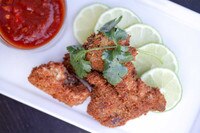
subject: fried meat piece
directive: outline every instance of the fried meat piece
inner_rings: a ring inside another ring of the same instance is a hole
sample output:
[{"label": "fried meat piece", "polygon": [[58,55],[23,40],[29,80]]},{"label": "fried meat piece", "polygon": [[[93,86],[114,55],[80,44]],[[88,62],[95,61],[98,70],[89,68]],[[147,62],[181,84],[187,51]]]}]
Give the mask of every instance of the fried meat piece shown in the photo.
[{"label": "fried meat piece", "polygon": [[[89,37],[88,38],[86,42],[84,43],[83,47],[86,49],[96,48],[106,46],[113,46],[115,45],[113,41],[104,36],[102,33],[97,33],[99,34],[93,34]],[[104,63],[101,57],[102,57],[102,54],[104,50],[93,50],[95,51],[88,52],[86,55],[86,60],[90,61],[92,68],[92,69],[97,71],[102,72],[104,68]],[[126,40],[123,40],[119,41],[119,44],[125,46],[129,46],[129,42],[130,38],[129,36]],[[131,51],[130,52],[135,56],[137,53],[135,49],[136,48],[131,48]]]},{"label": "fried meat piece", "polygon": [[66,54],[65,55],[63,59],[63,63],[65,67],[68,71],[70,74],[74,74],[74,70],[70,63],[70,54],[68,53]]},{"label": "fried meat piece", "polygon": [[100,73],[95,71],[95,72],[90,73],[87,77],[87,81],[93,86],[93,89],[91,95],[91,101],[88,106],[87,112],[103,125],[105,126],[112,127],[121,126],[125,124],[128,120],[135,118],[147,113],[149,111],[163,111],[165,110],[166,102],[164,97],[160,92],[158,88],[152,88],[148,86],[144,83],[140,79],[136,77],[136,72],[134,67],[131,62],[130,62],[125,65],[128,69],[128,73],[123,79],[120,83],[115,86],[110,85],[103,77]]},{"label": "fried meat piece", "polygon": [[28,78],[29,82],[40,89],[49,94],[60,101],[70,106],[77,105],[83,103],[90,94],[89,90],[73,75],[68,72],[62,63],[58,63],[50,62],[48,64],[44,64],[34,68]]}]

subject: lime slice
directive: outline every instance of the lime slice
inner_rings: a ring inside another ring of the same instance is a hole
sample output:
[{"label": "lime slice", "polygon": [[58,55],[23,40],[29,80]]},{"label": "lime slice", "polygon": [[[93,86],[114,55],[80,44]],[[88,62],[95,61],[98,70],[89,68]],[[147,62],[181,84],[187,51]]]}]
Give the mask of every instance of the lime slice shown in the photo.
[{"label": "lime slice", "polygon": [[90,35],[94,32],[94,28],[98,19],[102,13],[109,9],[108,8],[108,7],[102,4],[92,4],[94,5],[90,5],[82,9],[76,17],[74,21],[73,29],[75,37],[80,44],[83,44]]},{"label": "lime slice", "polygon": [[152,87],[156,87],[160,88],[161,93],[163,94],[165,98],[167,103],[166,106],[166,111],[171,109],[176,106],[181,99],[182,94],[182,90],[181,85],[178,78],[174,72],[168,69],[162,68],[155,68],[145,73],[141,76],[141,79],[148,85]]},{"label": "lime slice", "polygon": [[144,72],[148,71],[153,68],[159,67],[161,68],[165,68],[169,69],[173,71],[177,74],[178,72],[178,64],[177,60],[175,56],[168,48],[163,45],[151,43],[152,44],[148,44],[139,48],[138,49],[138,54],[136,57],[135,61],[133,62],[136,68],[136,69],[138,76],[141,76]]},{"label": "lime slice", "polygon": [[116,7],[117,8],[113,8],[103,13],[99,18],[95,27],[95,32],[97,33],[100,28],[106,23],[116,18],[120,18],[118,17],[123,16],[122,20],[121,20],[117,26],[122,29],[124,29],[134,24],[141,23],[141,21],[134,13],[129,10],[124,8],[120,8]]},{"label": "lime slice", "polygon": [[147,44],[150,43],[162,43],[162,39],[159,33],[153,28],[147,25],[141,24],[137,24],[135,25],[134,25],[126,29],[126,32],[130,35],[131,35],[130,41],[130,45],[137,48]]}]

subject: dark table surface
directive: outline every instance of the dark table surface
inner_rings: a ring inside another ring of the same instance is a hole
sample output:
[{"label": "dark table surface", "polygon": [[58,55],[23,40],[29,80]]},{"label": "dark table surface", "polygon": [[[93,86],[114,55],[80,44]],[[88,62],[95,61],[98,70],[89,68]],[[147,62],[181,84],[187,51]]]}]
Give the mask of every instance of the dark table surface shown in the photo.
[{"label": "dark table surface", "polygon": [[[49,115],[32,108],[20,103],[0,94],[0,133],[87,133],[87,131],[85,131],[68,123],[62,121]],[[177,3],[193,10],[200,13],[200,0],[171,0]]]}]

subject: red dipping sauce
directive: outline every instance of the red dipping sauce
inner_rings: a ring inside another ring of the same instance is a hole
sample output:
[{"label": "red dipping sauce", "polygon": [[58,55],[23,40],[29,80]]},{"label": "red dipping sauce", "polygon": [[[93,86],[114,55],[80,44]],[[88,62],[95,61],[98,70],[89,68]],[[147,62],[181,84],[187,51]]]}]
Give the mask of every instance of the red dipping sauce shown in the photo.
[{"label": "red dipping sauce", "polygon": [[46,44],[55,37],[61,28],[64,20],[65,14],[65,1],[63,0],[0,0],[0,36],[9,44],[15,47],[22,49],[31,49],[36,48],[42,46]]}]

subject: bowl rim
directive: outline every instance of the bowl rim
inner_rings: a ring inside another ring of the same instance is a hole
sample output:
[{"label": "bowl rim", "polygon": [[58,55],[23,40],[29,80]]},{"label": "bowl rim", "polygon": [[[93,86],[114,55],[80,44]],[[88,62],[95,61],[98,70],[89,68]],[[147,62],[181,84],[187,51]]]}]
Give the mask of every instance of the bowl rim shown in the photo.
[{"label": "bowl rim", "polygon": [[6,40],[1,33],[0,31],[0,44],[2,44],[7,47],[14,50],[25,52],[32,52],[30,53],[34,52],[32,53],[42,52],[52,48],[56,46],[56,42],[61,38],[66,29],[67,13],[68,10],[67,5],[67,0],[62,0],[64,7],[64,13],[63,20],[61,26],[59,30],[54,36],[54,37],[47,42],[41,46],[35,48],[25,49],[16,47],[9,43],[10,42]]}]

